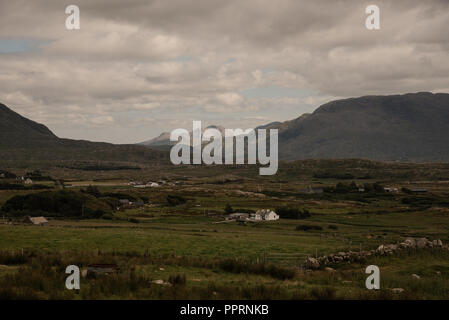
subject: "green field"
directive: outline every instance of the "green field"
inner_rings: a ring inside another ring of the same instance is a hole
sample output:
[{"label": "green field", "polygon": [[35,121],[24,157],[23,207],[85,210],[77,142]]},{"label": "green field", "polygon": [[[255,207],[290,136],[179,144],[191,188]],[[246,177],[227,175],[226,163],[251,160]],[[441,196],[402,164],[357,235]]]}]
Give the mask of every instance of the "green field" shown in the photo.
[{"label": "green field", "polygon": [[[233,299],[449,299],[449,251],[441,249],[426,249],[407,251],[393,256],[369,257],[366,261],[333,265],[334,271],[304,269],[304,259],[343,251],[374,249],[380,245],[401,242],[407,237],[441,239],[445,245],[449,242],[449,197],[448,166],[437,164],[392,164],[350,161],[286,163],[277,178],[259,177],[253,167],[227,168],[224,173],[216,167],[169,167],[165,171],[144,169],[136,176],[135,170],[129,172],[130,178],[126,179],[126,172],[90,172],[88,179],[82,181],[82,173],[56,168],[45,173],[72,186],[66,188],[76,192],[88,185],[95,185],[101,193],[118,193],[150,199],[151,204],[138,208],[116,211],[102,219],[50,218],[47,226],[24,225],[20,219],[7,214],[0,229],[0,297],[11,298],[54,299],[106,298],[121,299]],[[265,208],[274,209],[284,206],[309,210],[310,218],[257,222],[224,222],[223,212],[227,203],[237,212]],[[82,279],[82,288],[78,293],[64,289],[65,265],[74,264],[84,269],[90,263],[112,263],[120,266],[121,273],[92,279]],[[427,188],[426,194],[362,192],[330,192],[307,194],[302,191],[309,186],[333,189],[337,183],[348,184],[353,181],[358,185],[374,183],[401,188]],[[381,290],[370,291],[365,288],[365,268],[370,264],[379,265],[381,272]],[[136,189],[126,183],[139,178],[153,181],[182,182],[176,185],[166,183],[156,188]],[[40,191],[17,191],[1,190],[0,206],[14,195]],[[180,195],[187,201],[179,205],[168,205],[167,195]],[[338,179],[332,176],[334,172],[347,173],[351,178]],[[392,288],[403,288],[403,293],[393,293]],[[165,284],[156,284],[154,280],[162,280]],[[413,278],[412,274],[420,275],[420,279]],[[303,231],[311,226],[315,229]]]}]

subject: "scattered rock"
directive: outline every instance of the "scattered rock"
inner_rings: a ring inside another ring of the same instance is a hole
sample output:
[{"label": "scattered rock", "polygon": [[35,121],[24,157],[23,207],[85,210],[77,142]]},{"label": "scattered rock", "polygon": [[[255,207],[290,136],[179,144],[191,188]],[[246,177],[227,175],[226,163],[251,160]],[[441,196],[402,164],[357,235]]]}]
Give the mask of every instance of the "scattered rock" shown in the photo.
[{"label": "scattered rock", "polygon": [[437,240],[433,240],[433,242],[432,242],[434,247],[442,247],[443,245],[441,240],[439,239]]},{"label": "scattered rock", "polygon": [[376,249],[364,251],[356,251],[340,252],[316,258],[307,258],[305,264],[305,269],[318,269],[322,266],[325,266],[329,264],[345,262],[350,263],[354,261],[363,261],[363,259],[372,255],[392,255],[396,252],[405,249],[418,248],[422,249],[427,248],[440,248],[444,250],[449,250],[449,245],[444,245],[440,239],[431,241],[426,238],[419,238],[415,239],[410,237],[405,239],[402,243],[396,244],[382,244]]},{"label": "scattered rock", "polygon": [[320,266],[320,264],[318,260],[310,257],[306,259],[306,263],[305,264],[306,268],[311,269],[318,269]]},{"label": "scattered rock", "polygon": [[158,269],[161,271],[165,271],[165,269],[161,267],[161,268]]},{"label": "scattered rock", "polygon": [[419,248],[425,248],[427,245],[429,241],[425,238],[418,238],[416,241],[416,246]]},{"label": "scattered rock", "polygon": [[394,293],[401,293],[405,291],[403,288],[394,288],[390,290]]},{"label": "scattered rock", "polygon": [[437,276],[438,275],[441,275],[441,272],[440,271],[436,271]]},{"label": "scattered rock", "polygon": [[420,276],[416,274],[412,274],[412,277],[419,280],[421,277]]},{"label": "scattered rock", "polygon": [[404,242],[405,245],[406,243],[407,247],[412,247],[413,249],[416,245],[416,243],[415,239],[411,238],[406,238],[406,240]]},{"label": "scattered rock", "polygon": [[167,285],[167,286],[171,285],[171,284],[160,279],[159,280],[155,280],[151,282],[158,285]]},{"label": "scattered rock", "polygon": [[329,272],[335,272],[335,269],[334,269],[330,267],[326,267],[325,270]]}]

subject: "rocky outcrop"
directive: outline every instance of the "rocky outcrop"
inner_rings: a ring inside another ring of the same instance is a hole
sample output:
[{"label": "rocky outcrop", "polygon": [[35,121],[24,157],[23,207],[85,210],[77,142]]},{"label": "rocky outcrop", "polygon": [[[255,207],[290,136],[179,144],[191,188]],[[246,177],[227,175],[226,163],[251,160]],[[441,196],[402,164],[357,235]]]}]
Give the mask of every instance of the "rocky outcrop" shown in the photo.
[{"label": "rocky outcrop", "polygon": [[395,244],[382,244],[376,249],[360,251],[356,251],[340,252],[315,258],[308,257],[304,264],[305,268],[315,270],[325,266],[345,262],[349,263],[354,262],[361,261],[370,256],[376,255],[378,256],[387,255],[391,255],[399,251],[409,249],[439,248],[449,250],[449,246],[444,246],[440,239],[431,241],[426,238],[406,238],[403,242]]}]

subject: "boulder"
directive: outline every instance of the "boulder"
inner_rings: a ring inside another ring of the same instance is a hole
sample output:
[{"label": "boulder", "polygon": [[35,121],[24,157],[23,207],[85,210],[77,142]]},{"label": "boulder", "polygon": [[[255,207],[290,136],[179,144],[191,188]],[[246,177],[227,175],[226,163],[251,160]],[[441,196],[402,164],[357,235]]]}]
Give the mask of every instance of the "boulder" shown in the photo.
[{"label": "boulder", "polygon": [[403,288],[394,288],[390,290],[394,293],[401,293],[405,291]]},{"label": "boulder", "polygon": [[439,239],[437,240],[433,240],[432,243],[434,247],[442,247],[442,245],[443,245],[441,240]]},{"label": "boulder", "polygon": [[158,285],[171,286],[171,284],[167,282],[164,281],[164,280],[158,279],[160,280],[154,280],[151,282]]},{"label": "boulder", "polygon": [[412,248],[416,247],[416,242],[414,238],[405,238],[407,239],[403,242],[407,247],[411,247]]},{"label": "boulder", "polygon": [[320,264],[318,260],[314,258],[308,257],[310,258],[307,258],[305,263],[305,267],[309,269],[318,269],[320,266]]},{"label": "boulder", "polygon": [[385,246],[387,250],[394,251],[396,251],[398,249],[398,245],[394,244],[390,244]]},{"label": "boulder", "polygon": [[326,267],[325,270],[328,272],[335,272],[335,269],[334,269],[330,267]]},{"label": "boulder", "polygon": [[419,280],[420,278],[420,276],[416,274],[412,274],[412,277],[415,279]]},{"label": "boulder", "polygon": [[420,238],[416,239],[416,247],[420,248],[424,248],[428,245],[429,241],[425,238]]}]

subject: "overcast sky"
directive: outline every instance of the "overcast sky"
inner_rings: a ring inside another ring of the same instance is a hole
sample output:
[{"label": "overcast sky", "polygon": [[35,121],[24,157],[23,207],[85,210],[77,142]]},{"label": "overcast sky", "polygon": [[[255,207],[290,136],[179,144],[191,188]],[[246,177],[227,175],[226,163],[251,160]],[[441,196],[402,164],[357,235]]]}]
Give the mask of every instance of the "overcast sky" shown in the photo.
[{"label": "overcast sky", "polygon": [[[275,121],[289,120],[316,109],[319,105],[333,99],[374,94],[390,94],[422,91],[449,92],[449,1],[375,0],[367,2],[358,0],[309,1],[287,0],[134,0],[12,1],[0,0],[0,101],[28,118],[45,124],[60,137],[120,143],[134,143],[149,139],[162,132],[182,127],[191,129],[191,120],[202,120],[205,125],[217,124],[230,128],[247,128]],[[379,5],[381,15],[381,30],[370,31],[365,28],[365,7],[370,4]],[[79,5],[81,13],[81,29],[69,31],[65,27],[65,7],[71,4]]]}]

